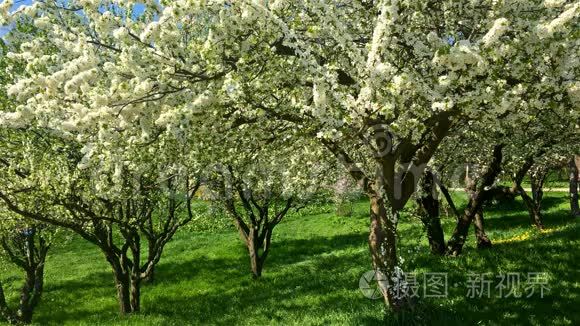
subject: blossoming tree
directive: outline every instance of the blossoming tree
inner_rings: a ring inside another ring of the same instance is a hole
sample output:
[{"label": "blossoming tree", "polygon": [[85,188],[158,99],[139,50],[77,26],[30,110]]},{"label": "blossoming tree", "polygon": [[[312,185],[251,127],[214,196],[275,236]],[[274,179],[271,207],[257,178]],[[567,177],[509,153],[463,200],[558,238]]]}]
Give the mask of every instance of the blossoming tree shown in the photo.
[{"label": "blossoming tree", "polygon": [[28,324],[32,322],[34,310],[40,302],[44,288],[44,273],[45,263],[55,229],[49,226],[24,220],[20,217],[5,210],[1,210],[0,233],[0,254],[12,264],[25,273],[24,283],[20,291],[20,300],[17,308],[11,308],[7,302],[3,286],[0,281],[0,316],[10,323],[16,324],[21,323]]},{"label": "blossoming tree", "polygon": [[274,229],[289,212],[300,209],[329,180],[333,174],[329,164],[319,159],[322,150],[314,144],[308,144],[304,141],[291,144],[278,141],[264,143],[255,132],[251,132],[252,137],[240,137],[239,131],[235,137],[237,145],[230,147],[224,141],[216,152],[217,156],[207,171],[207,185],[213,192],[215,200],[221,202],[233,219],[243,241],[248,248],[253,278],[261,277],[265,261],[271,250]]},{"label": "blossoming tree", "polygon": [[[301,136],[317,140],[342,162],[353,178],[359,182],[371,201],[369,245],[374,268],[386,276],[379,283],[387,303],[397,311],[411,306],[410,297],[395,294],[405,292],[397,251],[397,228],[399,213],[413,193],[422,171],[454,124],[473,119],[493,120],[510,108],[511,91],[518,88],[525,73],[525,65],[515,65],[512,72],[510,63],[530,57],[535,61],[556,39],[566,46],[567,31],[578,12],[579,3],[565,1],[532,2],[526,1],[366,1],[342,3],[318,1],[175,1],[170,3],[145,0],[145,10],[136,13],[133,1],[84,1],[41,1],[10,15],[3,5],[5,21],[32,20],[40,31],[11,55],[13,59],[27,62],[26,70],[8,91],[21,102],[17,110],[3,115],[4,123],[19,125],[28,121],[59,130],[98,130],[80,138],[83,144],[106,144],[108,135],[131,135],[137,143],[155,139],[154,126],[165,126],[178,135],[193,117],[217,110],[223,111],[230,121],[286,121],[301,130]],[[568,78],[566,83],[557,81],[577,97],[578,83]],[[114,156],[96,146],[95,156],[110,162]],[[284,130],[279,130],[276,137],[284,137]]]}]

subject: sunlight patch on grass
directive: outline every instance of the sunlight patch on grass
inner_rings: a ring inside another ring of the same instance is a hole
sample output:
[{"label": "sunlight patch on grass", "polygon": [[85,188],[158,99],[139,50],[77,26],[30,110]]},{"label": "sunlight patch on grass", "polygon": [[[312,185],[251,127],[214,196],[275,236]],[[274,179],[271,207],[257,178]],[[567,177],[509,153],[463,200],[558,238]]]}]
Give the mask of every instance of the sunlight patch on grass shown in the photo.
[{"label": "sunlight patch on grass", "polygon": [[[77,237],[63,247],[54,248],[47,262],[46,290],[34,321],[43,325],[268,325],[386,325],[391,315],[385,315],[382,300],[370,300],[364,297],[359,288],[359,277],[372,268],[368,245],[368,201],[362,200],[354,204],[355,210],[351,217],[337,217],[331,212],[320,214],[324,207],[299,215],[290,216],[275,229],[271,251],[261,280],[251,280],[247,250],[234,229],[199,231],[181,230],[169,244],[157,269],[155,283],[144,286],[142,293],[142,313],[127,317],[120,317],[117,312],[114,283],[109,266],[97,248]],[[580,291],[579,245],[580,220],[568,218],[568,200],[560,194],[546,194],[545,229],[543,233],[530,226],[526,209],[521,201],[486,207],[486,229],[495,246],[488,250],[477,250],[474,235],[470,232],[463,255],[456,257],[441,257],[430,254],[427,238],[422,223],[407,210],[401,217],[399,252],[404,259],[403,270],[420,275],[431,272],[447,273],[450,286],[448,298],[422,298],[417,315],[421,322],[417,325],[504,325],[507,319],[513,325],[580,325],[580,314],[576,313]],[[468,272],[491,274],[540,271],[550,276],[550,291],[544,298],[534,297],[529,299],[467,298],[465,285]],[[10,304],[17,304],[22,275],[11,266],[0,261],[1,276],[9,293]],[[450,235],[456,224],[454,216],[441,218],[446,237]],[[465,196],[453,193],[460,205],[465,205]]]},{"label": "sunlight patch on grass", "polygon": [[564,230],[567,227],[555,227],[551,228],[545,228],[541,230],[528,230],[522,233],[512,237],[504,239],[495,240],[494,243],[498,244],[507,243],[520,242],[528,240],[535,237],[539,234],[550,234]]}]

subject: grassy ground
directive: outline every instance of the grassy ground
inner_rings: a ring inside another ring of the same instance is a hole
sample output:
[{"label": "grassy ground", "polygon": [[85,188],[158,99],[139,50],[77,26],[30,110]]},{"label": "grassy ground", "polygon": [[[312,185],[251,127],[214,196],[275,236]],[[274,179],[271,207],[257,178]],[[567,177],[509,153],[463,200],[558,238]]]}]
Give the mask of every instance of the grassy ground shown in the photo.
[{"label": "grassy ground", "polygon": [[[94,247],[75,237],[68,245],[53,250],[47,262],[46,291],[35,317],[36,323],[58,325],[93,325],[104,324],[127,325],[320,325],[325,324],[348,325],[372,325],[384,323],[383,302],[364,298],[358,287],[360,276],[371,268],[367,245],[367,202],[361,201],[355,205],[354,215],[350,217],[337,217],[330,212],[319,214],[290,217],[276,229],[271,254],[266,264],[263,278],[257,282],[251,279],[245,249],[233,229],[209,232],[182,231],[168,246],[158,269],[156,282],[142,288],[142,314],[124,318],[118,316],[112,275],[102,255]],[[580,239],[580,221],[568,218],[567,199],[563,193],[552,193],[545,198],[547,232],[540,233],[531,228],[522,202],[500,205],[486,210],[488,236],[496,243],[492,250],[476,251],[471,234],[463,256],[456,258],[430,256],[421,224],[408,214],[403,215],[400,227],[401,253],[405,259],[404,270],[420,273],[439,272],[448,274],[449,294],[447,298],[438,299],[428,298],[421,299],[419,324],[446,325],[580,325]],[[531,298],[496,298],[497,291],[492,288],[492,298],[467,299],[466,274],[470,272],[497,275],[504,273],[546,272],[550,291],[541,298],[538,293]],[[21,282],[16,271],[4,268],[1,275],[7,291],[14,294]],[[453,218],[445,218],[443,222],[448,237],[453,227]],[[18,298],[11,296],[12,303]]]}]

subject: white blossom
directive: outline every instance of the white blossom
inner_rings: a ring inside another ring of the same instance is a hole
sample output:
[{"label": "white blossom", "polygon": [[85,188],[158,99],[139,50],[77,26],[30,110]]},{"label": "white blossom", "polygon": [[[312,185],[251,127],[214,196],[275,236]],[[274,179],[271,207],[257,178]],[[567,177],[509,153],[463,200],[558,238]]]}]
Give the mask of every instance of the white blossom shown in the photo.
[{"label": "white blossom", "polygon": [[494,44],[509,28],[509,21],[505,18],[500,18],[495,20],[491,29],[485,34],[481,40],[482,47],[487,47]]}]

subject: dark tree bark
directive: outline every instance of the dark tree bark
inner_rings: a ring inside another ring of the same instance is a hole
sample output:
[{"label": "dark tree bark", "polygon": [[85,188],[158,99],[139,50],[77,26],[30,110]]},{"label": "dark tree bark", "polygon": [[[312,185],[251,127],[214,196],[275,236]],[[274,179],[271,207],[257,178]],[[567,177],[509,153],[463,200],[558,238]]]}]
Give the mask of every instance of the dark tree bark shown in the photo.
[{"label": "dark tree bark", "polygon": [[246,243],[250,257],[250,261],[252,274],[252,278],[256,279],[261,277],[265,261],[268,255],[271,241],[271,237],[274,226],[270,225],[263,225],[263,230],[264,234],[262,236],[254,229],[250,232],[250,236],[246,239]]},{"label": "dark tree bark", "polygon": [[117,290],[117,297],[119,306],[119,310],[120,314],[124,315],[129,314],[133,312],[131,305],[131,290],[130,277],[128,273],[116,262],[116,257],[111,257],[112,261],[109,261],[112,267],[115,285]]},{"label": "dark tree bark", "polygon": [[[271,238],[275,227],[279,224],[293,206],[294,198],[283,199],[270,193],[258,195],[246,186],[243,181],[235,172],[231,166],[228,166],[228,176],[222,176],[218,186],[222,194],[224,205],[232,217],[242,240],[246,246],[249,254],[252,277],[254,279],[259,279],[262,275],[263,268],[271,248]],[[281,208],[276,207],[280,201],[284,202]],[[231,181],[231,185],[226,184],[226,179]],[[240,203],[241,209],[238,206],[238,199]]]},{"label": "dark tree bark", "polygon": [[469,227],[478,214],[479,216],[479,230],[475,230],[478,237],[478,244],[481,242],[483,246],[490,246],[491,242],[483,230],[483,206],[485,202],[493,193],[491,188],[496,178],[501,171],[502,151],[504,144],[494,146],[492,159],[489,165],[478,180],[473,180],[473,182],[469,182],[466,188],[469,195],[469,199],[468,204],[464,211],[464,213],[459,220],[451,237],[447,245],[447,254],[455,256],[460,254],[466,239],[468,233]]},{"label": "dark tree bark", "polygon": [[[151,239],[147,240],[148,246],[148,254],[147,261],[153,261],[155,260],[156,250],[156,245],[155,247],[156,242]],[[154,283],[155,281],[155,266],[157,265],[153,265],[147,275],[143,280],[144,283]],[[150,229],[153,229],[152,225]]]},{"label": "dark tree bark", "polygon": [[371,205],[369,240],[369,245],[374,269],[385,277],[377,280],[386,304],[396,313],[403,312],[413,309],[414,303],[408,291],[404,286],[405,277],[397,261],[397,225],[400,212],[415,191],[428,162],[451,127],[452,123],[447,112],[430,118],[428,130],[425,134],[425,141],[418,145],[406,140],[392,140],[388,131],[380,128],[374,128],[373,139],[369,144],[371,149],[376,151],[375,158],[380,167],[372,176],[363,172],[345,150],[339,144],[323,139],[323,144],[337,157],[348,170],[351,175],[359,184],[369,197]]},{"label": "dark tree bark", "polygon": [[537,167],[530,174],[531,187],[532,193],[531,198],[522,186],[521,187],[521,182],[516,185],[521,196],[528,210],[531,222],[539,229],[543,229],[543,218],[541,210],[541,202],[543,198],[543,188],[545,180],[547,176],[548,169],[545,167]]},{"label": "dark tree bark", "polygon": [[444,196],[449,207],[452,211],[458,222],[461,218],[461,215],[456,207],[448,189],[447,188],[441,181],[438,181],[438,186]]},{"label": "dark tree bark", "polygon": [[[446,111],[435,115],[424,121],[426,127],[421,136],[421,141],[417,143],[409,138],[394,138],[389,129],[389,120],[379,115],[377,118],[369,118],[354,139],[332,140],[324,138],[320,139],[321,143],[342,163],[348,172],[368,196],[371,202],[371,221],[369,238],[371,246],[371,254],[375,266],[384,267],[392,275],[397,269],[396,261],[388,257],[396,256],[396,223],[386,222],[391,219],[396,219],[398,215],[415,191],[422,172],[453,125],[452,117],[458,112]],[[276,119],[302,126],[309,117],[286,112],[281,112],[275,108],[260,104],[260,108]],[[396,312],[411,310],[413,305],[408,296],[398,299],[384,292],[385,302]],[[365,156],[363,160],[377,164],[379,171],[364,171],[358,163],[358,150],[361,146],[372,152],[372,156]],[[312,136],[316,136],[317,130],[307,131]],[[364,132],[370,132],[370,137],[363,136]],[[381,249],[391,254],[382,254]]]},{"label": "dark tree bark", "polygon": [[[173,237],[179,228],[183,226],[193,218],[191,203],[193,195],[199,187],[199,182],[190,189],[187,181],[187,195],[185,201],[185,206],[187,210],[187,218],[179,219],[177,210],[180,204],[173,193],[168,196],[166,208],[162,210],[165,214],[160,221],[161,227],[156,227],[153,222],[154,216],[154,208],[148,200],[140,203],[128,201],[125,205],[120,207],[117,211],[119,221],[129,221],[134,214],[141,217],[142,221],[136,225],[118,223],[123,242],[119,248],[113,241],[113,230],[112,225],[99,221],[99,225],[95,227],[95,236],[99,239],[98,244],[112,268],[118,299],[120,314],[127,314],[141,312],[141,287],[144,281],[153,279],[154,268],[160,260],[165,246]],[[148,250],[146,260],[142,261],[141,243],[142,237],[146,240]],[[136,207],[141,207],[139,212],[134,211]],[[168,185],[171,189],[171,180]]]},{"label": "dark tree bark", "polygon": [[[193,217],[191,205],[193,196],[201,184],[197,183],[191,188],[187,177],[184,183],[186,199],[176,196],[176,186],[171,178],[167,183],[168,194],[162,189],[150,187],[161,193],[143,193],[135,198],[115,202],[102,198],[96,203],[87,203],[80,197],[74,195],[75,192],[63,199],[57,199],[51,204],[65,208],[75,219],[70,222],[23,209],[18,206],[15,199],[0,191],[0,198],[10,210],[26,218],[70,229],[98,247],[104,255],[112,270],[118,298],[119,310],[122,315],[139,312],[142,281],[150,277],[161,258],[165,246],[173,237],[177,230],[189,222]],[[141,237],[148,242],[149,252],[146,260],[142,262],[141,251]],[[181,218],[177,209],[184,204],[188,214]]]},{"label": "dark tree bark", "polygon": [[399,266],[397,254],[397,228],[399,213],[395,208],[389,208],[382,197],[378,195],[372,195],[370,199],[371,203],[369,237],[369,245],[373,267],[378,273],[377,279],[379,287],[382,291],[385,303],[395,311],[403,311],[411,308],[413,304],[404,285],[405,278]]},{"label": "dark tree bark", "polygon": [[446,247],[445,244],[443,231],[440,219],[440,210],[438,197],[433,173],[427,169],[424,173],[420,184],[421,190],[421,196],[416,200],[419,208],[419,215],[421,220],[425,227],[430,248],[432,254],[439,255],[444,255]]},{"label": "dark tree bark", "polygon": [[1,282],[0,283],[0,316],[6,321],[11,324],[14,324],[18,322],[17,317],[16,319],[16,314],[11,310],[6,301],[3,286]]},{"label": "dark tree bark", "polygon": [[548,169],[544,168],[538,168],[535,172],[530,178],[531,182],[532,194],[532,198],[534,206],[534,211],[533,222],[538,228],[543,229],[543,218],[541,212],[541,204],[543,197],[543,187],[548,173]]},{"label": "dark tree bark", "polygon": [[34,310],[40,302],[44,287],[44,269],[46,257],[50,246],[45,239],[40,228],[35,227],[19,230],[17,234],[0,239],[2,246],[10,261],[22,269],[25,273],[25,278],[23,286],[20,292],[20,299],[18,308],[14,310],[7,305],[2,285],[0,283],[0,313],[7,322],[15,324],[19,323],[28,324],[32,322]]},{"label": "dark tree bark", "polygon": [[[288,198],[285,208],[276,214],[273,220],[268,220],[267,216],[262,215],[251,220],[247,223],[239,212],[230,208],[233,207],[229,205],[228,210],[233,217],[234,215],[234,220],[240,234],[240,236],[247,248],[249,256],[252,276],[255,280],[262,276],[262,272],[266,259],[269,254],[271,246],[271,239],[273,231],[277,224],[281,221],[292,206],[292,200]],[[269,208],[264,206],[264,211]]]},{"label": "dark tree bark", "polygon": [[573,158],[569,161],[569,188],[570,200],[571,214],[574,216],[580,216],[579,198],[578,191],[578,186],[579,172],[578,167],[576,163],[575,157],[571,157]]},{"label": "dark tree bark", "polygon": [[[546,152],[543,148],[540,152],[535,153],[535,156],[532,155],[527,157],[522,165],[513,178],[514,184],[512,191],[515,194],[519,194],[527,208],[531,222],[539,229],[543,229],[543,219],[541,211],[541,203],[543,196],[543,187],[550,166],[538,166],[534,168],[535,161],[534,157],[538,157]],[[526,174],[529,174],[532,188],[532,196],[530,196],[522,186],[522,182]]]},{"label": "dark tree bark", "polygon": [[491,241],[484,231],[484,227],[483,210],[481,207],[475,214],[474,219],[474,225],[475,233],[477,244],[478,249],[490,248],[492,245]]}]

